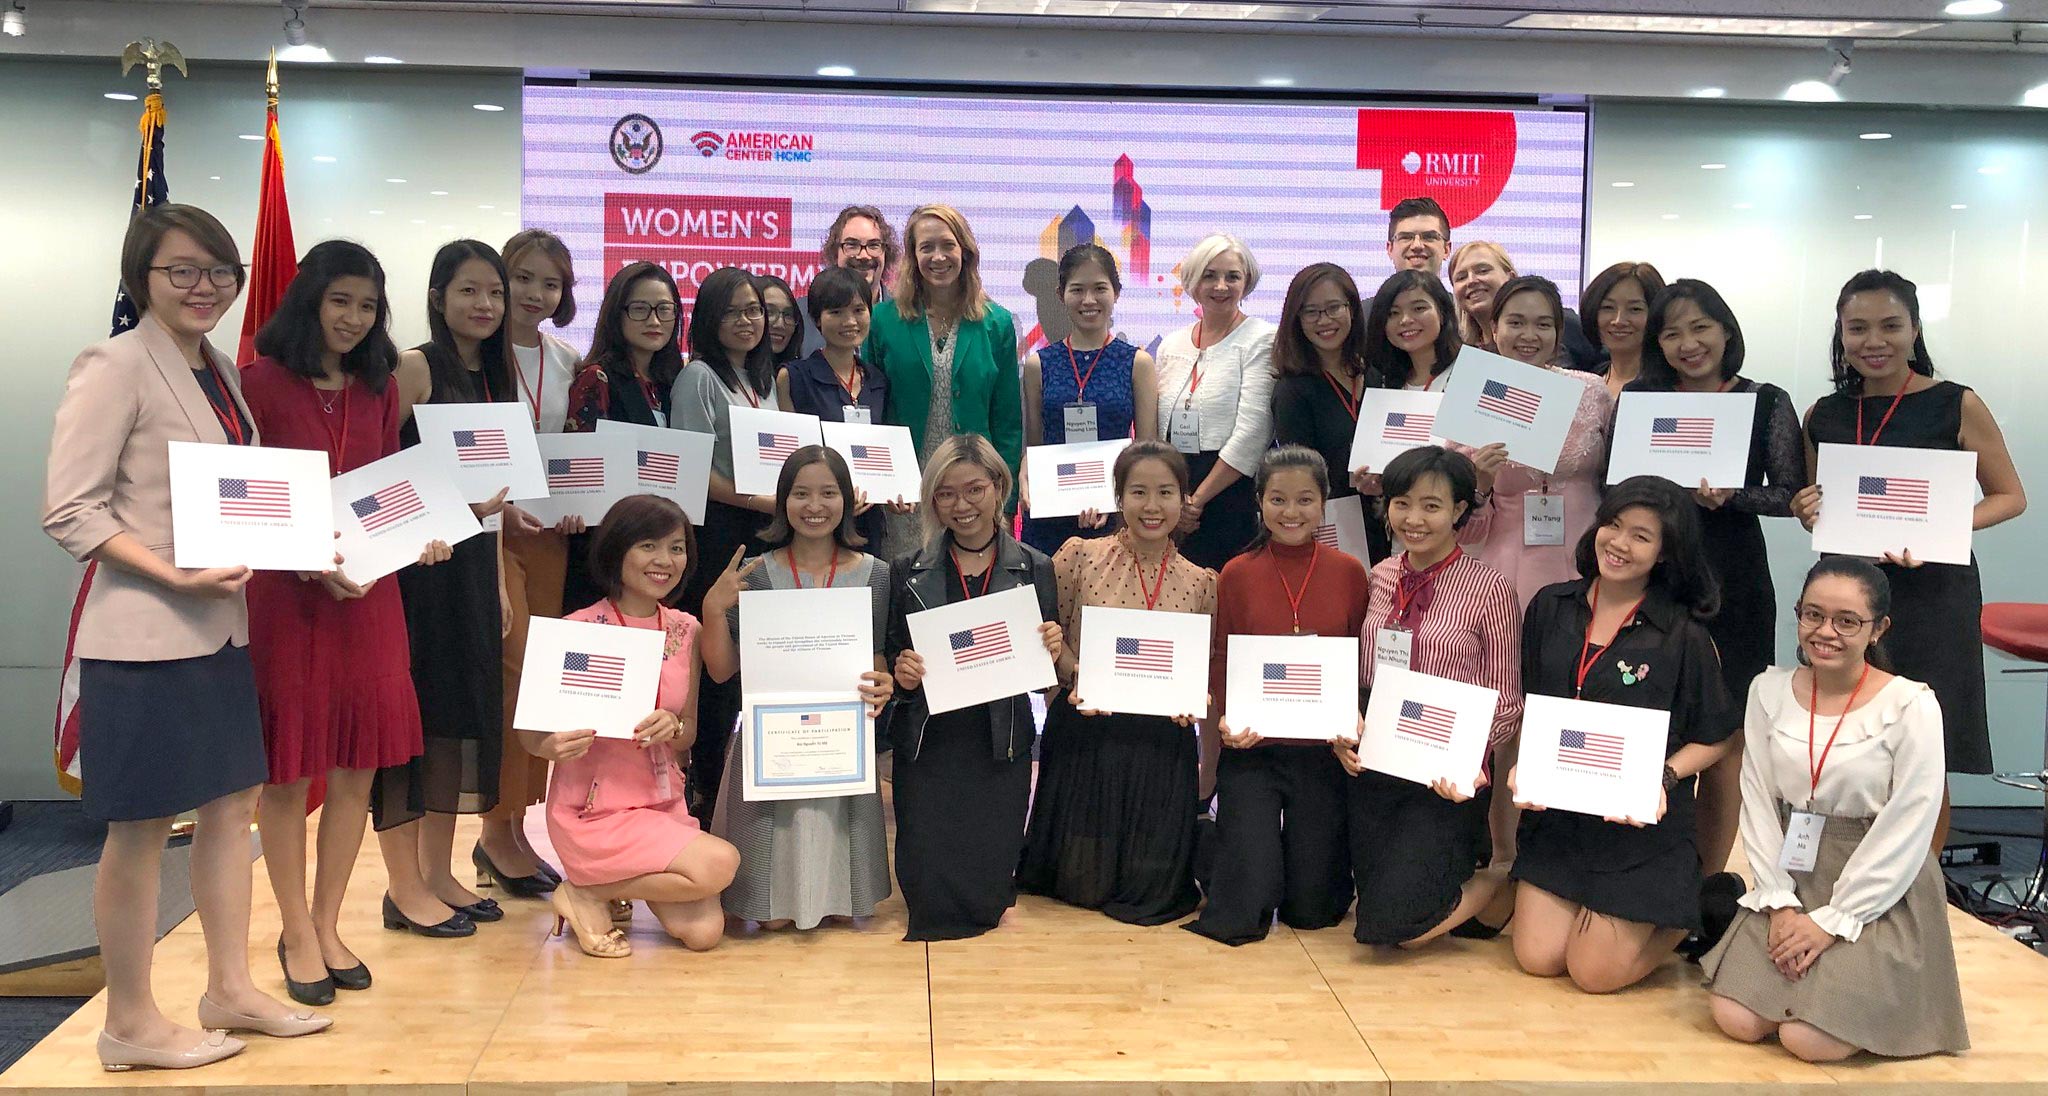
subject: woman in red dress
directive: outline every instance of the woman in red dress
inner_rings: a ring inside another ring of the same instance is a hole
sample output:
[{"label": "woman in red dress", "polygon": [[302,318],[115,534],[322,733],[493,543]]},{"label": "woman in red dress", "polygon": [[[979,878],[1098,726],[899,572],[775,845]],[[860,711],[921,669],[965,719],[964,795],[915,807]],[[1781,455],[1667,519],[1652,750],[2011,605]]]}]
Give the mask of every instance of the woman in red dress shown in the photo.
[{"label": "woman in red dress", "polygon": [[[319,573],[259,572],[249,584],[252,647],[269,771],[260,806],[262,848],[283,923],[277,951],[289,994],[304,1004],[328,1004],[338,988],[366,989],[371,974],[338,935],[340,908],[364,833],[373,777],[379,768],[403,763],[422,751],[421,719],[410,671],[406,624],[396,581],[353,582],[343,560],[335,570]],[[398,451],[399,388],[389,380],[398,354],[389,334],[383,270],[371,253],[353,242],[326,241],[307,252],[276,313],[256,336],[259,358],[243,370],[243,391],[268,445],[326,452],[335,476]],[[311,905],[306,896],[305,821],[310,783],[326,781]],[[423,541],[420,564],[448,559],[448,544]]]}]

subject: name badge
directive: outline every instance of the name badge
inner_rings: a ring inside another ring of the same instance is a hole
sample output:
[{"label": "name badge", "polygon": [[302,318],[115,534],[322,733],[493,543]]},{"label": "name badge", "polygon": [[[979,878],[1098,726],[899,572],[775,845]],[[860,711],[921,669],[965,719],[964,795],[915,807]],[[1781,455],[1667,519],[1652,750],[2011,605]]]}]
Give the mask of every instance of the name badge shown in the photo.
[{"label": "name badge", "polygon": [[655,408],[651,413],[654,420],[654,424],[658,427],[668,427],[667,414]]},{"label": "name badge", "polygon": [[1794,810],[1790,816],[1777,864],[1780,869],[1790,872],[1810,872],[1815,868],[1819,844],[1826,819],[1824,815]]},{"label": "name badge", "polygon": [[1169,434],[1175,449],[1184,454],[1198,454],[1201,450],[1200,413],[1196,409],[1184,407],[1174,411],[1170,420]]},{"label": "name badge", "polygon": [[1391,626],[1383,626],[1374,632],[1374,662],[1376,666],[1389,666],[1405,669],[1411,669],[1413,633],[1409,630]]},{"label": "name badge", "polygon": [[866,425],[872,424],[873,420],[871,409],[857,405],[845,405],[842,409],[844,423]]},{"label": "name badge", "polygon": [[655,780],[657,801],[667,802],[675,798],[670,778],[671,761],[669,750],[656,748],[649,750]]},{"label": "name badge", "polygon": [[1099,438],[1098,431],[1097,406],[1091,403],[1066,404],[1063,409],[1065,441],[1069,443],[1096,442]]},{"label": "name badge", "polygon": [[1562,546],[1565,542],[1565,500],[1563,495],[1537,492],[1524,493],[1524,546]]},{"label": "name badge", "polygon": [[493,534],[500,532],[503,527],[503,513],[501,511],[480,519],[481,528],[484,533]]}]

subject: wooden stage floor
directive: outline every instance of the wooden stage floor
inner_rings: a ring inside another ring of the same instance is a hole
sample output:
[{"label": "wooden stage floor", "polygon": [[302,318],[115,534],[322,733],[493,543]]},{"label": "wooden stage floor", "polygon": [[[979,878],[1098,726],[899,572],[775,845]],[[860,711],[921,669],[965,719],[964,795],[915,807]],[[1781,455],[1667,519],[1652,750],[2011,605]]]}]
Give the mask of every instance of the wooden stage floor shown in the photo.
[{"label": "wooden stage floor", "polygon": [[[508,918],[463,941],[435,941],[384,931],[376,921],[383,866],[368,841],[351,892],[347,937],[377,977],[373,990],[338,997],[329,1033],[289,1042],[253,1036],[241,1057],[197,1071],[104,1073],[93,1054],[104,1003],[97,997],[0,1078],[0,1089],[29,1096],[125,1091],[327,1096],[739,1096],[1248,1094],[1255,1096],[1568,1092],[1581,1096],[1679,1091],[1725,1093],[2048,1094],[2048,961],[1951,910],[1974,1050],[1960,1057],[1823,1066],[1800,1063],[1774,1045],[1738,1046],[1713,1030],[1695,968],[1673,961],[1638,988],[1600,999],[1518,973],[1506,942],[1449,941],[1421,954],[1369,951],[1352,942],[1348,926],[1307,934],[1280,927],[1265,942],[1232,950],[1171,926],[1141,930],[1040,899],[1025,899],[1004,928],[974,941],[904,944],[900,898],[864,927],[732,937],[712,953],[692,954],[666,939],[641,907],[630,959],[598,960],[546,935],[552,921],[543,902],[509,901]],[[167,935],[157,950],[158,999],[188,1024],[204,980],[202,940],[194,917]],[[276,986],[273,904],[259,869],[252,952],[259,982]]]}]

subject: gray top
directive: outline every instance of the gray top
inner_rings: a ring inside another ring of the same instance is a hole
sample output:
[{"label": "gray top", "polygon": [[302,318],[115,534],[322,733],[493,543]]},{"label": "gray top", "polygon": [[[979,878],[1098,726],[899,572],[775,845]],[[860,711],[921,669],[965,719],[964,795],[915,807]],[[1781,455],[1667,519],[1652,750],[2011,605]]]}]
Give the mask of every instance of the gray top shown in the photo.
[{"label": "gray top", "polygon": [[744,389],[728,388],[708,364],[701,360],[692,360],[685,366],[672,386],[670,424],[677,429],[714,435],[715,441],[711,459],[711,471],[731,481],[734,475],[729,412],[733,406],[757,406]]}]

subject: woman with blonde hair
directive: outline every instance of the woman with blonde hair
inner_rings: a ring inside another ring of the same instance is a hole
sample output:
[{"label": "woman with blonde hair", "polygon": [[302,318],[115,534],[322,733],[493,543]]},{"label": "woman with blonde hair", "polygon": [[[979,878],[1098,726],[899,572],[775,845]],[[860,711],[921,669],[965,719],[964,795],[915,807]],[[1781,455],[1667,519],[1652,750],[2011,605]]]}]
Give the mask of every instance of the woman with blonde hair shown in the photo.
[{"label": "woman with blonde hair", "polygon": [[1460,339],[1466,344],[1493,351],[1493,306],[1496,292],[1509,281],[1519,276],[1515,265],[1500,245],[1491,241],[1475,240],[1462,244],[1453,252],[1449,265],[1449,287],[1456,303]]}]

